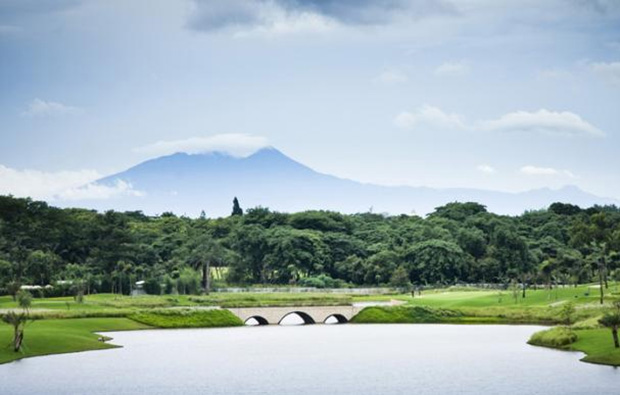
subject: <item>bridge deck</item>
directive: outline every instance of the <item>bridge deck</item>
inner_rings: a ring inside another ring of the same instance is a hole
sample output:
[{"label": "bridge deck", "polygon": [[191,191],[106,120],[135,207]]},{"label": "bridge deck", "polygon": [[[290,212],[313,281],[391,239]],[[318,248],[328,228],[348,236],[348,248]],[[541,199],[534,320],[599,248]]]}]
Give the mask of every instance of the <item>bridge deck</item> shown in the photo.
[{"label": "bridge deck", "polygon": [[289,307],[259,307],[237,308],[229,308],[230,311],[237,316],[244,322],[251,318],[255,318],[260,324],[279,324],[283,318],[292,313],[297,313],[307,323],[324,323],[329,317],[334,316],[340,322],[347,322],[363,308],[358,306],[293,306]]}]

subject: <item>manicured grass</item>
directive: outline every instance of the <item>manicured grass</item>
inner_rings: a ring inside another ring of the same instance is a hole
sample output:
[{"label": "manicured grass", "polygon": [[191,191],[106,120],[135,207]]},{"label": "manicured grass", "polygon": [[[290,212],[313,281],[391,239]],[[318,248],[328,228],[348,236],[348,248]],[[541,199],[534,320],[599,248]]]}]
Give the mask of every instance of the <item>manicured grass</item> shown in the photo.
[{"label": "manicured grass", "polygon": [[[471,291],[456,291],[452,292],[448,290],[426,291],[421,295],[413,298],[409,297],[408,303],[416,305],[422,305],[451,308],[468,307],[489,307],[498,306],[515,308],[535,306],[540,307],[545,307],[551,305],[558,305],[567,301],[572,301],[577,304],[598,303],[598,290],[585,285],[577,287],[560,287],[550,291],[541,289],[535,290],[526,290],[526,297],[522,299],[520,291],[516,302],[513,297],[512,292],[508,290],[499,291],[495,290]],[[607,293],[608,301],[611,296]]]},{"label": "manicured grass", "polygon": [[375,307],[369,307],[365,308],[352,318],[351,322],[356,323],[435,323],[447,322],[451,319],[463,318],[463,314],[457,311],[416,306],[381,307],[377,306]]},{"label": "manicured grass", "polygon": [[130,315],[130,318],[138,322],[148,325],[163,328],[190,328],[223,327],[242,326],[243,322],[236,316],[227,310],[214,309],[212,310],[197,310],[183,309],[181,310],[156,310],[140,312]]},{"label": "manicured grass", "polygon": [[587,355],[581,361],[593,363],[620,366],[620,349],[614,347],[613,339],[610,330],[605,328],[593,329],[583,329],[570,331],[566,328],[561,327],[551,328],[551,329],[535,333],[529,340],[529,344],[571,351],[581,351]]},{"label": "manicured grass", "polygon": [[102,349],[117,347],[110,343],[98,341],[99,336],[93,332],[142,329],[149,326],[124,318],[84,318],[86,319],[39,320],[31,322],[26,326],[23,346],[20,352],[14,352],[11,346],[13,331],[11,326],[4,324],[0,324],[0,363],[4,363],[18,359],[34,356]]},{"label": "manicured grass", "polygon": [[587,354],[582,360],[586,362],[611,365],[620,366],[620,349],[614,347],[611,331],[605,328],[598,329],[582,330],[577,331],[578,340],[571,345],[571,349],[581,351]]}]

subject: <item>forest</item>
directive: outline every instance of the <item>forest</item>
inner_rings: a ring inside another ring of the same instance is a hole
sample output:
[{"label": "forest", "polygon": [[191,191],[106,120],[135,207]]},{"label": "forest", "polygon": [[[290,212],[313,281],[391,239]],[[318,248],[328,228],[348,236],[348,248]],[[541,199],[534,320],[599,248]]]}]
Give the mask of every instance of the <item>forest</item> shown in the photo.
[{"label": "forest", "polygon": [[0,195],[0,294],[15,294],[22,285],[41,286],[41,292],[47,296],[108,292],[129,294],[136,281],[144,281],[144,289],[151,294],[197,294],[218,287],[237,285],[278,285],[316,287],[389,286],[402,288],[472,284],[506,287],[517,283],[522,287],[568,285],[592,282],[603,284],[620,278],[620,209],[615,206],[580,207],[556,202],[544,210],[529,211],[515,217],[492,214],[482,205],[474,202],[445,204],[424,218],[413,215],[392,216],[370,212],[348,215],[325,211],[309,211],[287,214],[260,207],[242,210],[236,198],[230,217],[211,219],[206,217],[192,218],[166,213],[154,217],[138,212],[99,212],[83,209],[59,209],[44,202]]}]

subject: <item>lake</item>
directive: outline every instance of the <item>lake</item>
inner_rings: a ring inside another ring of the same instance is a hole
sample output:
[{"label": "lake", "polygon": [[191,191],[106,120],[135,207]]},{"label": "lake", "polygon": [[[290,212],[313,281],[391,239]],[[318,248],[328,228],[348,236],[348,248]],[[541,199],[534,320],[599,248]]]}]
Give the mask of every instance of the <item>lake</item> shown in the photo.
[{"label": "lake", "polygon": [[306,326],[273,326],[212,329],[152,330],[109,333],[115,343],[125,348],[31,358],[0,366],[1,394],[185,394],[192,393],[225,394],[259,394],[282,393],[309,394],[520,394],[551,394],[618,393],[620,386],[620,369],[578,362],[582,354],[563,352],[530,346],[525,343],[531,334],[542,328],[533,326],[463,325],[310,325]]}]

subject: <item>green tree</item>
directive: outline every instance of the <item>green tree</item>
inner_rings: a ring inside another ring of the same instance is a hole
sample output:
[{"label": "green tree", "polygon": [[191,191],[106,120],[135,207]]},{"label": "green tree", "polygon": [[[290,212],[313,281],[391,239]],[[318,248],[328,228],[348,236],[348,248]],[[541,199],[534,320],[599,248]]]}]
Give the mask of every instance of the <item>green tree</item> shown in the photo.
[{"label": "green tree", "polygon": [[615,348],[620,348],[620,345],[618,337],[618,329],[620,326],[620,312],[616,312],[610,313],[604,315],[598,322],[605,327],[610,328],[611,330]]},{"label": "green tree", "polygon": [[28,310],[31,306],[32,302],[32,294],[29,292],[25,290],[19,290],[17,294],[17,302],[19,307],[24,310]]},{"label": "green tree", "polygon": [[29,310],[32,300],[32,295],[28,292],[24,290],[17,291],[17,297],[18,305],[22,310],[21,312],[15,311],[9,311],[2,316],[2,320],[13,327],[13,332],[14,334],[12,343],[14,352],[18,352],[20,350],[23,343],[25,326],[29,320]]},{"label": "green tree", "polygon": [[243,214],[243,209],[241,208],[238,200],[237,197],[234,197],[233,202],[232,216],[242,216]]},{"label": "green tree", "polygon": [[399,288],[407,291],[411,288],[411,283],[409,279],[409,274],[405,267],[401,265],[396,268],[392,275],[390,279],[390,285],[395,288]]},{"label": "green tree", "polygon": [[567,327],[571,327],[573,323],[576,310],[574,303],[571,301],[568,302],[563,304],[561,309],[560,312],[560,316],[562,320]]}]

